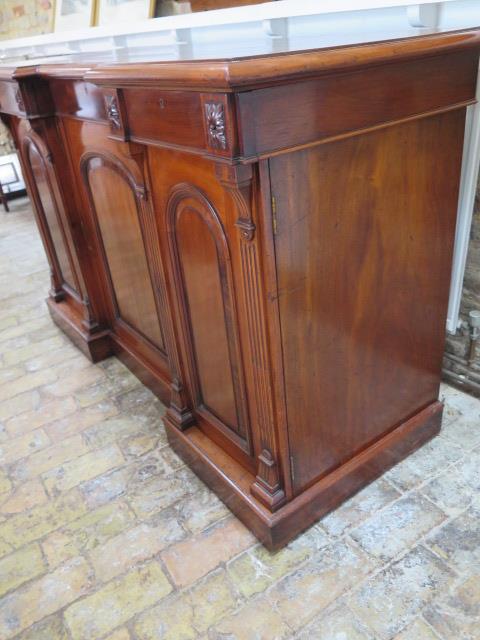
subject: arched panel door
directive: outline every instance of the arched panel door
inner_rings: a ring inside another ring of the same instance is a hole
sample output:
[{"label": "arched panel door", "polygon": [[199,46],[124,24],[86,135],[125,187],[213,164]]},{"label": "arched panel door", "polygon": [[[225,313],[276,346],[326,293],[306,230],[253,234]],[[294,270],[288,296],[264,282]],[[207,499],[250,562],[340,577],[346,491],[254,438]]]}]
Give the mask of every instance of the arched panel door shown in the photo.
[{"label": "arched panel door", "polygon": [[104,256],[105,264],[112,295],[114,318],[145,338],[160,350],[164,351],[164,341],[148,265],[140,220],[141,206],[137,192],[139,188],[125,167],[115,159],[102,156],[89,154],[82,159],[82,171]]},{"label": "arched panel door", "polygon": [[188,380],[194,409],[212,425],[246,453],[251,454],[245,386],[236,315],[229,251],[223,228],[216,212],[202,192],[189,184],[175,186],[167,208],[169,239],[175,275],[177,293],[182,311],[184,343],[187,352]]},{"label": "arched panel door", "polygon": [[31,138],[25,138],[24,143],[24,155],[26,164],[32,175],[31,188],[35,191],[32,195],[39,215],[43,217],[51,240],[50,257],[55,264],[51,267],[57,269],[60,282],[67,284],[70,289],[77,292],[78,287],[72,266],[72,260],[68,250],[63,227],[57,209],[47,169],[44,158],[39,148]]}]

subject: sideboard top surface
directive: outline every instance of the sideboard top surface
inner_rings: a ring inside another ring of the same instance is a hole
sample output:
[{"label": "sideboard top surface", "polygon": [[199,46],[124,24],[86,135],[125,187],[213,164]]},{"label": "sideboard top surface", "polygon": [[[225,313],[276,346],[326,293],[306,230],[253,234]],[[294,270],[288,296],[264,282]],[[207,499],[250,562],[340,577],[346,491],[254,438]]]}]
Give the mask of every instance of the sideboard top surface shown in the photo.
[{"label": "sideboard top surface", "polygon": [[94,59],[87,54],[63,56],[0,65],[0,80],[26,80],[33,77],[82,79],[100,85],[113,86],[150,85],[160,88],[171,88],[182,87],[190,90],[231,92],[280,84],[337,72],[414,58],[419,58],[467,49],[480,47],[480,31],[476,29],[451,32],[437,32],[415,37],[389,40],[370,43],[302,50],[285,50],[278,53],[236,57],[234,51],[230,51],[228,56],[205,59],[193,57],[189,60],[163,59],[161,53],[156,54],[151,50],[142,56],[137,53],[115,53],[96,54]]}]

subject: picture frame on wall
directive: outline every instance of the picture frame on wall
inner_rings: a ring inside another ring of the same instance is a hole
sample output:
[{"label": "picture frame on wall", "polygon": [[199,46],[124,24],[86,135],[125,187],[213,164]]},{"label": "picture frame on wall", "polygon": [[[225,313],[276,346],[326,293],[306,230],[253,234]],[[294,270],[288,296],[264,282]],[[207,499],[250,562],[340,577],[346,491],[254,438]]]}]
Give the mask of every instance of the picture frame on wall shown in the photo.
[{"label": "picture frame on wall", "polygon": [[134,22],[145,19],[151,18],[154,16],[156,0],[97,0],[96,15],[95,25],[104,26],[125,22]]},{"label": "picture frame on wall", "polygon": [[84,28],[87,28],[94,25],[95,21],[96,5],[96,0],[55,0],[54,23],[54,31],[58,32]]}]

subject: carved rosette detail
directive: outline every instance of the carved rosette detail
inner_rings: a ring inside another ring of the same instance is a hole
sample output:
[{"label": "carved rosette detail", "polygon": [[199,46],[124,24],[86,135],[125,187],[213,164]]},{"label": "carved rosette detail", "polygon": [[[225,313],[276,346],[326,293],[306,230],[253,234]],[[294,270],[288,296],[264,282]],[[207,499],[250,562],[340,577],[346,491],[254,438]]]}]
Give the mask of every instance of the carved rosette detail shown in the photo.
[{"label": "carved rosette detail", "polygon": [[15,91],[15,99],[18,107],[20,111],[25,112],[25,106],[23,98],[21,91],[19,87],[17,87]]},{"label": "carved rosette detail", "polygon": [[105,98],[105,104],[107,117],[113,129],[121,129],[121,124],[120,113],[117,100],[114,95],[106,95]]},{"label": "carved rosette detail", "polygon": [[220,103],[205,103],[204,107],[205,111],[207,130],[209,146],[224,150],[227,148],[226,133],[225,116],[224,105]]}]

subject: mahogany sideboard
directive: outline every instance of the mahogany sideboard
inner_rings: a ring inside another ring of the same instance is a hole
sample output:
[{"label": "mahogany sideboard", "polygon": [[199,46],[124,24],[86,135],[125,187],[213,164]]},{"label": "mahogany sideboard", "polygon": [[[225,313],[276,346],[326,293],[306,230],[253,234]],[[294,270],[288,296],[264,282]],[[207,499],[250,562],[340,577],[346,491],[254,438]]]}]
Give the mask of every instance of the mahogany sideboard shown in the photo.
[{"label": "mahogany sideboard", "polygon": [[51,288],[47,302],[54,321],[93,362],[115,354],[168,405],[165,422],[170,444],[268,548],[277,548],[432,437],[440,429],[442,406],[438,398],[466,109],[474,101],[480,42],[479,31],[463,31],[359,45],[258,56],[211,60],[124,62],[67,60],[0,67],[0,111],[16,142],[51,271]]}]

